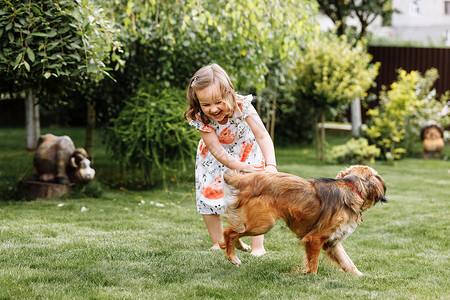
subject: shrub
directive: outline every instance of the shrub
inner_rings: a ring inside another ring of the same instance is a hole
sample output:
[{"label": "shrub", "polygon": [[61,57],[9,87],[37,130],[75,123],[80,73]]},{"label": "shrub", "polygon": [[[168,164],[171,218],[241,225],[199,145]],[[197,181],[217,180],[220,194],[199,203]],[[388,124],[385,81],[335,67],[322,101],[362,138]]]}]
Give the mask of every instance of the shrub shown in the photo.
[{"label": "shrub", "polygon": [[368,111],[367,114],[372,117],[366,132],[367,136],[382,150],[385,158],[392,161],[401,158],[402,153],[412,152],[413,144],[420,139],[420,130],[428,121],[434,121],[445,126],[449,120],[448,112],[446,110],[449,93],[442,95],[440,99],[436,99],[436,93],[432,86],[439,76],[436,69],[429,69],[423,77],[420,72],[416,71],[407,72],[400,69],[398,73],[397,81],[391,84],[389,92],[384,87],[380,95],[380,105],[377,107]]},{"label": "shrub", "polygon": [[162,179],[164,184],[167,170],[173,171],[186,170],[186,164],[194,159],[199,138],[197,133],[184,119],[183,114],[187,104],[184,90],[169,88],[158,94],[152,93],[152,85],[141,86],[136,96],[127,103],[118,118],[112,120],[113,126],[109,128],[107,139],[108,152],[128,170],[137,174],[143,173],[145,182],[139,183],[144,185],[154,184],[156,180]]},{"label": "shrub", "polygon": [[342,145],[335,146],[327,151],[327,160],[329,163],[348,164],[363,164],[367,162],[374,162],[375,158],[380,157],[380,150],[374,145],[369,145],[368,140],[364,138],[355,139],[351,138],[346,144]]},{"label": "shrub", "polygon": [[314,120],[316,131],[315,137],[316,151],[316,158],[318,158],[319,151],[318,146],[321,145],[321,160],[324,161],[324,152],[325,131],[322,131],[321,143],[319,143],[318,128],[318,122],[325,122],[326,115],[336,116],[343,113],[355,98],[361,98],[367,96],[367,91],[371,86],[375,77],[378,73],[379,63],[371,64],[372,57],[367,53],[364,42],[357,42],[353,47],[345,36],[339,37],[330,34],[330,36],[322,37],[308,46],[303,54],[295,63],[292,70],[294,76],[296,80],[293,86],[293,93],[298,98],[304,99],[306,105],[314,110]]}]

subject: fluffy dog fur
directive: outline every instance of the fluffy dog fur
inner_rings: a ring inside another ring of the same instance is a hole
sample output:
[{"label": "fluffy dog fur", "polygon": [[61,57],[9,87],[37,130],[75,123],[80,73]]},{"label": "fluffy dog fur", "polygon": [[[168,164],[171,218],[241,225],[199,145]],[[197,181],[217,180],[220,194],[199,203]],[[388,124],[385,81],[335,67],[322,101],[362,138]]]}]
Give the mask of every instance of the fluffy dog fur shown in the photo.
[{"label": "fluffy dog fur", "polygon": [[303,273],[317,274],[320,252],[322,248],[331,260],[337,263],[345,272],[357,275],[362,275],[348,256],[341,243],[346,237],[352,233],[362,220],[362,213],[379,201],[386,202],[385,193],[386,187],[383,179],[375,170],[367,166],[356,165],[340,172],[335,178],[305,179],[289,174],[268,172],[264,171],[245,173],[238,171],[228,171],[224,176],[224,190],[227,201],[227,218],[229,225],[224,231],[224,239],[220,244],[221,248],[226,250],[226,257],[234,264],[238,266],[242,263],[235,254],[235,245],[239,245],[241,237],[265,234],[273,228],[277,219],[283,218],[287,225],[299,238],[306,251],[305,263],[303,269]]}]

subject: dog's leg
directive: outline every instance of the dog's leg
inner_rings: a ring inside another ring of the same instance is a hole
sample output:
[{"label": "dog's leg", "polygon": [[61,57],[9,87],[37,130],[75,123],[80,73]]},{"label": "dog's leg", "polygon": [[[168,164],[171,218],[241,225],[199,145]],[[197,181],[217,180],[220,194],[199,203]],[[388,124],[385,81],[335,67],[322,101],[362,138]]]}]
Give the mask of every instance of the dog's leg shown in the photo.
[{"label": "dog's leg", "polygon": [[241,265],[241,261],[238,258],[235,253],[235,247],[237,242],[239,242],[240,234],[236,232],[230,227],[229,227],[224,230],[223,236],[224,234],[224,241],[219,244],[222,249],[226,249],[225,254],[228,259],[235,265],[237,266]]},{"label": "dog's leg", "polygon": [[235,244],[235,248],[242,251],[247,252],[251,250],[251,247],[243,242],[240,238],[238,239],[237,239]]},{"label": "dog's leg", "polygon": [[302,240],[303,244],[305,248],[306,256],[305,264],[302,271],[305,274],[309,273],[314,274],[316,274],[318,268],[320,251],[322,247],[323,242],[321,238],[317,236],[309,236],[303,239]]},{"label": "dog's leg", "polygon": [[323,247],[330,259],[335,262],[341,267],[343,271],[350,274],[359,275],[363,275],[356,267],[345,251],[341,243],[337,243],[331,246],[326,244]]}]

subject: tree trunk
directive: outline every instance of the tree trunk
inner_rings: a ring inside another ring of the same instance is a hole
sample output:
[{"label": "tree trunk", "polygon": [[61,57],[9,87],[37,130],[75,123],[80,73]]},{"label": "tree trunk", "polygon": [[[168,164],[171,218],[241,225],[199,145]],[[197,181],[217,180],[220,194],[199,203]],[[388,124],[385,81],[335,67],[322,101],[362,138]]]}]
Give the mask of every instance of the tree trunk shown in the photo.
[{"label": "tree trunk", "polygon": [[90,157],[91,163],[93,163],[94,157],[94,135],[95,131],[96,115],[94,104],[88,103],[87,108],[87,121],[86,134],[85,145],[85,149]]},{"label": "tree trunk", "polygon": [[319,160],[319,125],[318,118],[317,114],[314,114],[314,122],[315,140],[315,146],[316,160]]},{"label": "tree trunk", "polygon": [[269,108],[270,103],[267,103],[266,108],[266,116],[264,121],[263,121],[265,124],[266,129],[269,133],[271,131],[270,127],[271,125],[271,121],[270,123],[271,117],[271,112]]},{"label": "tree trunk", "polygon": [[27,94],[25,100],[25,112],[26,134],[26,149],[30,151],[35,150],[37,146],[37,142],[40,135],[40,126],[39,105],[37,104],[37,100],[34,96],[31,90]]},{"label": "tree trunk", "polygon": [[276,90],[273,91],[272,108],[271,118],[270,131],[270,135],[272,139],[273,142],[274,140],[274,132],[276,117],[277,96],[277,94]]},{"label": "tree trunk", "polygon": [[261,116],[261,95],[259,92],[257,95],[257,99],[256,108],[258,115]]},{"label": "tree trunk", "polygon": [[352,103],[351,106],[351,116],[352,130],[352,134],[354,138],[359,138],[360,136],[360,131],[362,123],[361,110],[360,100],[359,98],[355,98]]},{"label": "tree trunk", "polygon": [[322,111],[321,116],[321,121],[322,125],[321,130],[321,161],[324,162],[325,162],[325,111]]}]

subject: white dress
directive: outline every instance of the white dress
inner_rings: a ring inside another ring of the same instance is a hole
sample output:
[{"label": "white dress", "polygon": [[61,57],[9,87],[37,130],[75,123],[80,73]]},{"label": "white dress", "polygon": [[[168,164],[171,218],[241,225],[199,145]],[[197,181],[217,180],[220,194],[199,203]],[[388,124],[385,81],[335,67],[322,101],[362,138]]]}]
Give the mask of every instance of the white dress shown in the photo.
[{"label": "white dress", "polygon": [[[235,112],[233,117],[229,118],[226,124],[220,124],[216,121],[212,121],[208,124],[205,124],[198,119],[189,121],[190,125],[203,132],[215,132],[220,142],[226,151],[235,158],[242,162],[253,165],[264,167],[264,160],[263,155],[251,129],[245,120],[249,113],[249,108],[251,107],[252,95],[242,97],[238,96],[237,103],[242,113]],[[221,214],[225,213],[225,203],[223,198],[222,183],[223,173],[229,169],[219,162],[208,150],[202,139],[201,139],[198,146],[196,158],[195,176],[196,184],[196,189],[197,211],[201,214]]]}]

